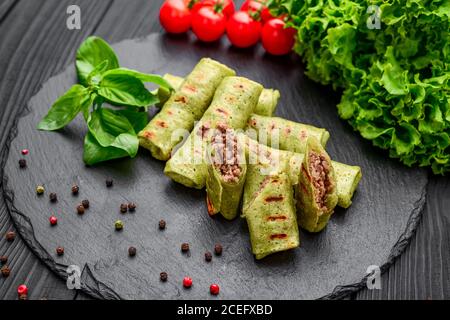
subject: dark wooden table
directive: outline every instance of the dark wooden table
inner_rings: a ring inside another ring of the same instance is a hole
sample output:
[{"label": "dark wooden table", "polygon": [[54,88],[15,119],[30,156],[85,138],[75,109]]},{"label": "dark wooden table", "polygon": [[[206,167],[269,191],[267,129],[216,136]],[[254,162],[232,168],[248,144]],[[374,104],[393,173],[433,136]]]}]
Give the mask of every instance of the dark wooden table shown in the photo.
[{"label": "dark wooden table", "polygon": [[[27,102],[47,79],[61,71],[72,62],[76,50],[81,42],[89,35],[96,34],[113,43],[128,38],[143,37],[152,32],[162,32],[158,19],[158,11],[163,0],[0,0],[0,148],[3,160],[8,150],[8,139],[14,124]],[[355,299],[450,299],[450,179],[446,177],[431,177],[428,187],[427,203],[415,237],[402,255],[387,272],[382,275],[382,290],[363,290],[348,298]],[[11,244],[5,242],[5,233],[14,228],[2,198],[0,202],[0,255],[8,255],[11,274],[9,278],[0,280],[0,299],[17,299],[16,287],[26,281],[30,289],[29,299],[90,299],[86,295],[67,289],[65,282],[58,278],[41,263],[19,238]],[[67,7],[72,4],[77,4],[81,9],[81,30],[70,30],[66,27]],[[244,2],[237,0],[237,4]]]}]

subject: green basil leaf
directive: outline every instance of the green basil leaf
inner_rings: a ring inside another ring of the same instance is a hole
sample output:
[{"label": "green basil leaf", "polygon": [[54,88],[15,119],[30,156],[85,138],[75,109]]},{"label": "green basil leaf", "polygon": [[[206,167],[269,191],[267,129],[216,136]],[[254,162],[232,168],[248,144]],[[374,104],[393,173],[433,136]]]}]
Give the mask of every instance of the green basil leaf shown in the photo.
[{"label": "green basil leaf", "polygon": [[90,132],[102,147],[116,147],[126,151],[131,157],[136,156],[139,145],[139,142],[133,127],[127,118],[109,109],[103,108],[99,108],[93,111],[88,122],[88,127]]},{"label": "green basil leaf", "polygon": [[98,94],[103,97],[109,102],[116,105],[121,105],[141,107],[145,107],[160,102],[156,95],[152,94],[146,89],[141,80],[137,79],[136,77],[124,74],[105,74],[102,79],[99,85]]},{"label": "green basil leaf", "polygon": [[128,107],[128,108],[115,111],[116,112],[123,116],[127,118],[128,120],[132,125],[136,133],[139,132],[148,124],[149,120],[148,113],[145,111],[141,111],[137,108],[133,107]]},{"label": "green basil leaf", "polygon": [[107,61],[109,60],[104,60],[104,61],[97,65],[94,69],[88,76],[87,81],[89,85],[98,85],[101,80],[102,76],[103,73],[107,70],[109,62]]},{"label": "green basil leaf", "polygon": [[92,92],[90,98],[92,103],[84,105],[82,109],[83,117],[87,123],[90,115],[90,110],[93,103],[94,103],[98,96],[95,92]]},{"label": "green basil leaf", "polygon": [[107,70],[118,68],[119,64],[117,57],[112,48],[102,39],[95,36],[93,36],[86,39],[81,45],[77,52],[76,57],[76,65],[79,82],[84,85],[88,85],[87,79],[90,73],[94,70],[96,66],[107,60],[108,62]]},{"label": "green basil leaf", "polygon": [[119,148],[125,150],[128,154],[130,157],[134,158],[137,154],[139,146],[139,140],[136,134],[125,133],[121,133],[123,134],[118,135],[115,140],[111,145],[113,147]]},{"label": "green basil leaf", "polygon": [[119,68],[105,72],[104,76],[111,75],[126,75],[134,77],[140,80],[145,83],[150,82],[148,83],[153,83],[161,87],[163,87],[169,90],[174,90],[173,88],[162,76],[154,74],[148,74],[139,72],[135,70],[124,68]]},{"label": "green basil leaf", "polygon": [[83,158],[84,162],[88,165],[93,165],[102,162],[115,159],[126,157],[128,156],[128,153],[122,149],[114,147],[103,147],[98,143],[93,135],[89,131],[86,135],[84,142],[84,149]]},{"label": "green basil leaf", "polygon": [[56,101],[50,109],[47,114],[40,122],[37,127],[40,130],[45,130],[49,131],[61,129],[75,118],[78,113],[91,105],[92,101],[89,89],[79,85],[74,85],[62,96],[56,100]]}]

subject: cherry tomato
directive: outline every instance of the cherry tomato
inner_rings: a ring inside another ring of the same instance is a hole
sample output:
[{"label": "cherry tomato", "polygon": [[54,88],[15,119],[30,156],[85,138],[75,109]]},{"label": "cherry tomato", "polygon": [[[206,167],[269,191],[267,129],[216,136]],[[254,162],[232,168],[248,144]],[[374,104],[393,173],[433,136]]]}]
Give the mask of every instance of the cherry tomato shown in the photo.
[{"label": "cherry tomato", "polygon": [[163,27],[167,32],[176,34],[183,33],[188,31],[191,25],[191,13],[188,7],[188,1],[184,0],[166,0],[161,8],[159,16],[160,22]]},{"label": "cherry tomato", "polygon": [[241,11],[245,11],[258,12],[262,11],[265,6],[265,0],[246,0],[242,5],[240,9]]},{"label": "cherry tomato", "polygon": [[275,55],[283,55],[288,53],[291,51],[295,41],[294,37],[296,32],[296,30],[292,28],[285,28],[285,22],[281,19],[275,18],[268,21],[264,26],[262,30],[262,42],[263,46],[268,53]]},{"label": "cherry tomato", "polygon": [[253,13],[257,13],[261,16],[261,21],[264,23],[273,18],[274,18],[267,6],[265,5],[267,1],[265,0],[246,0],[241,7],[241,11],[248,11],[252,14]]},{"label": "cherry tomato", "polygon": [[202,7],[207,6],[211,6],[215,7],[215,5],[218,9],[222,9],[222,11],[228,19],[235,11],[235,5],[233,1],[234,0],[201,0],[196,2],[195,3],[192,8],[193,13]]},{"label": "cherry tomato", "polygon": [[197,37],[201,40],[206,42],[210,42],[218,40],[225,32],[226,26],[227,21],[225,16],[222,12],[218,12],[214,7],[210,6],[205,6],[200,8],[193,14],[192,21],[192,30]]},{"label": "cherry tomato", "polygon": [[239,11],[234,13],[228,21],[226,31],[227,31],[227,35],[230,41],[234,46],[242,48],[246,48],[256,44],[260,37],[262,27],[260,21],[256,21],[252,18],[248,12],[244,11]]},{"label": "cherry tomato", "polygon": [[270,20],[274,18],[274,17],[270,12],[270,10],[266,7],[264,7],[261,12],[261,19],[263,23],[265,23]]}]

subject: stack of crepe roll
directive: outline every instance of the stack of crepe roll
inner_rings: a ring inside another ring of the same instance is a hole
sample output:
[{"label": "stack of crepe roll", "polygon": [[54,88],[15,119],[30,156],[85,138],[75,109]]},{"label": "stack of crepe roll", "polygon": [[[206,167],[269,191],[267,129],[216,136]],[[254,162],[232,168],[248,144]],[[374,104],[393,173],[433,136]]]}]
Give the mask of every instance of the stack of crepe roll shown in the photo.
[{"label": "stack of crepe roll", "polygon": [[221,214],[225,219],[232,220],[240,214],[248,222],[252,251],[258,260],[273,253],[295,248],[300,245],[298,226],[309,232],[319,232],[325,228],[336,206],[348,209],[362,175],[360,167],[332,161],[324,148],[331,134],[324,129],[279,118],[273,117],[280,95],[278,90],[266,89],[260,84],[246,78],[236,76],[235,71],[213,59],[205,58],[200,60],[191,73],[184,78],[168,74],[163,77],[175,88],[172,92],[162,89],[158,91],[160,111],[139,134],[140,145],[149,150],[156,159],[167,161],[164,171],[166,175],[175,181],[188,187],[200,189],[206,187],[207,210],[210,215]]}]

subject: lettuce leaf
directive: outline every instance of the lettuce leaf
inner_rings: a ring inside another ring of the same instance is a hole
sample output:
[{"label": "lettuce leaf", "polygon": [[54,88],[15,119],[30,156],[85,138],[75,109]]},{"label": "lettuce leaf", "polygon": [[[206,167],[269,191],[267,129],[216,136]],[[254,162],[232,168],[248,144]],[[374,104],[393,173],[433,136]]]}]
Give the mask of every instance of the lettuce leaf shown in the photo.
[{"label": "lettuce leaf", "polygon": [[350,123],[364,138],[372,141],[375,146],[388,150],[390,156],[407,165],[429,166],[435,174],[444,174],[450,171],[450,0],[344,0],[271,0],[268,5],[274,14],[289,14],[289,25],[297,29],[297,39],[294,49],[304,60],[307,66],[306,75],[323,85],[330,85],[343,92],[341,100],[337,107],[340,117]]}]

